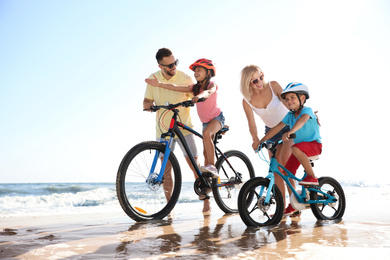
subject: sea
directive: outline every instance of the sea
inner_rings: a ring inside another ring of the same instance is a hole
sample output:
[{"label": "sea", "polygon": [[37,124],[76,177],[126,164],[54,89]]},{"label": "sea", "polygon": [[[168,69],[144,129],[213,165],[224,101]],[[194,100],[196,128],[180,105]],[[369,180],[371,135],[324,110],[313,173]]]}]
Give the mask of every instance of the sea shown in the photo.
[{"label": "sea", "polygon": [[[115,183],[4,183],[0,184],[0,218],[5,217],[18,217],[29,216],[52,215],[59,214],[113,212],[111,211],[121,209],[117,199]],[[348,200],[353,200],[359,204],[366,205],[373,201],[381,201],[386,203],[390,203],[390,184],[376,183],[367,184],[366,182],[358,181],[340,181],[346,195],[348,206]],[[198,199],[194,192],[192,182],[184,182],[178,203],[201,203]]]},{"label": "sea", "polygon": [[[4,183],[0,183],[0,217],[13,217],[49,215],[58,214],[87,213],[111,212],[120,208],[116,192],[116,187],[115,183]],[[182,189],[178,203],[182,203],[199,202],[198,197],[195,195],[192,182],[186,182],[182,184]]]}]

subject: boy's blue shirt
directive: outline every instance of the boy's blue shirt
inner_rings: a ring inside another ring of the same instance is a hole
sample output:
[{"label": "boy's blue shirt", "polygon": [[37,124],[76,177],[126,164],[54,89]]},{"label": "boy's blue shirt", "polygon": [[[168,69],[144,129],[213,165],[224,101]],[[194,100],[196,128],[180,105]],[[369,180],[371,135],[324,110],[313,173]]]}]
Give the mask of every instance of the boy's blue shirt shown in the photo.
[{"label": "boy's blue shirt", "polygon": [[290,126],[290,129],[295,125],[296,121],[302,117],[302,115],[307,114],[311,117],[309,119],[303,126],[303,127],[296,132],[296,138],[294,139],[294,143],[309,142],[316,141],[321,144],[321,138],[319,129],[319,125],[317,121],[317,119],[315,115],[310,107],[304,107],[301,111],[300,115],[296,118],[295,117],[295,113],[291,112],[290,112],[286,115],[282,121],[285,124]]}]

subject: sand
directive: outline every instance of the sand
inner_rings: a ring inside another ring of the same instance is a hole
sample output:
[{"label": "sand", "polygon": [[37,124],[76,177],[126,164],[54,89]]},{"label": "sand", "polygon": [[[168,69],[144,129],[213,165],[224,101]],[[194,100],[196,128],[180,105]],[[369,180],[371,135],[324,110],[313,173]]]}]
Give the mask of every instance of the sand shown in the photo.
[{"label": "sand", "polygon": [[194,259],[305,259],[311,257],[318,259],[367,259],[375,255],[375,259],[390,259],[390,216],[388,211],[380,213],[381,207],[361,209],[356,200],[355,205],[347,204],[347,210],[343,220],[337,222],[331,221],[319,222],[308,209],[298,218],[285,217],[279,225],[270,227],[248,228],[242,222],[238,214],[225,214],[213,203],[212,215],[204,216],[201,212],[202,203],[180,204],[175,208],[173,219],[160,221],[137,223],[125,215],[119,206],[110,212],[97,213],[71,213],[64,215],[58,215],[27,217],[0,217],[0,258],[5,259],[171,259],[175,258]]}]

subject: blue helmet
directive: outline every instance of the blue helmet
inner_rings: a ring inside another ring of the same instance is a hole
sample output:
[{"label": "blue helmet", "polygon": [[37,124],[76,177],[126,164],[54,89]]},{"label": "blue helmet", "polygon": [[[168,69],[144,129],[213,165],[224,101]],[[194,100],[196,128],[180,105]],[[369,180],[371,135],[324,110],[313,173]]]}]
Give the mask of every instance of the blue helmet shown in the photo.
[{"label": "blue helmet", "polygon": [[281,96],[284,100],[285,99],[285,95],[288,93],[304,94],[306,97],[306,99],[309,99],[309,94],[308,87],[305,85],[301,83],[296,82],[292,82],[288,84],[281,94]]}]

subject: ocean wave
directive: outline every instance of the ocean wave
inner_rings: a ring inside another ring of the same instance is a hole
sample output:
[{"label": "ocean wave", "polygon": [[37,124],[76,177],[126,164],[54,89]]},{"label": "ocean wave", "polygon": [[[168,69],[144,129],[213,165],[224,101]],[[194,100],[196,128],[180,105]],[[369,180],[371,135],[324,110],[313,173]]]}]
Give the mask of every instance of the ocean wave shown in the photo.
[{"label": "ocean wave", "polygon": [[23,183],[21,184],[0,184],[0,196],[27,196],[31,195],[33,196],[48,195],[69,193],[76,194],[80,192],[89,191],[93,190],[99,187],[103,187],[114,190],[116,185],[113,183]]},{"label": "ocean wave", "polygon": [[[89,183],[79,184],[53,183],[51,184],[0,184],[0,209],[1,215],[14,215],[37,214],[42,214],[39,212],[53,212],[58,211],[62,212],[87,209],[87,208],[95,210],[99,208],[110,207],[114,205],[119,206],[114,183]],[[183,183],[182,191],[178,203],[197,202],[198,198],[192,189],[193,183]],[[143,199],[141,193],[139,199]]]},{"label": "ocean wave", "polygon": [[386,187],[390,186],[390,184],[386,183],[378,183],[374,181],[370,181],[354,180],[340,180],[340,185],[345,186],[351,187],[370,188],[375,188]]},{"label": "ocean wave", "polygon": [[87,187],[79,185],[73,185],[69,187],[67,186],[62,187],[60,186],[49,186],[45,188],[43,188],[43,191],[45,191],[50,194],[54,194],[59,193],[57,194],[66,193],[76,193],[84,191],[87,191],[91,189]]},{"label": "ocean wave", "polygon": [[[36,215],[45,214],[48,212],[63,212],[67,213],[72,211],[85,210],[101,211],[110,210],[113,206],[120,208],[114,183],[89,183],[85,184],[0,184],[0,216],[31,215]],[[363,193],[372,194],[378,194],[384,199],[390,198],[389,184],[381,184],[357,181],[358,180],[341,180],[340,182],[346,193],[350,196]],[[193,183],[188,182],[183,184],[178,203],[190,203],[199,202],[198,198],[193,189]],[[144,195],[140,193],[138,198],[142,200]]]},{"label": "ocean wave", "polygon": [[4,196],[0,197],[0,211],[3,213],[9,213],[22,212],[46,210],[50,210],[83,207],[92,207],[117,204],[116,192],[111,189],[103,188],[98,188],[93,190],[74,193],[56,193],[49,195],[43,195],[35,196],[31,195],[25,196]]},{"label": "ocean wave", "polygon": [[5,196],[14,192],[12,189],[2,188],[0,188],[0,196]]}]

